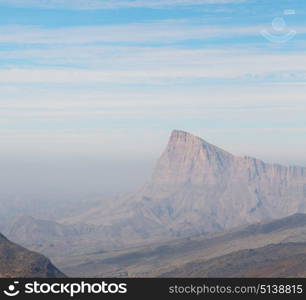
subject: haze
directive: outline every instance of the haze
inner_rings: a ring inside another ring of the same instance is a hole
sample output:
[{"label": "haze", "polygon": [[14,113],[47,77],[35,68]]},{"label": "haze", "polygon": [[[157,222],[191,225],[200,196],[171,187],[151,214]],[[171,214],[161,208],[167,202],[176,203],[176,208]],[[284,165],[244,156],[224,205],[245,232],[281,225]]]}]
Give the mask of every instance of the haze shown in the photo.
[{"label": "haze", "polygon": [[[40,1],[0,0],[0,78],[1,192],[12,194],[40,194],[42,198],[54,193],[71,193],[71,197],[83,194],[109,194],[126,192],[142,185],[148,178],[153,165],[163,150],[172,129],[186,130],[238,155],[251,155],[267,161],[287,164],[306,165],[304,150],[306,146],[305,99],[306,90],[305,25],[305,6],[299,1],[279,1],[277,9],[270,3],[254,1],[111,1],[106,5],[104,1]],[[297,35],[284,43],[266,39],[261,33],[264,29],[276,37],[293,30]],[[275,17],[283,17],[288,25],[283,32],[276,32],[272,25]],[[295,14],[285,15],[289,8]]]}]

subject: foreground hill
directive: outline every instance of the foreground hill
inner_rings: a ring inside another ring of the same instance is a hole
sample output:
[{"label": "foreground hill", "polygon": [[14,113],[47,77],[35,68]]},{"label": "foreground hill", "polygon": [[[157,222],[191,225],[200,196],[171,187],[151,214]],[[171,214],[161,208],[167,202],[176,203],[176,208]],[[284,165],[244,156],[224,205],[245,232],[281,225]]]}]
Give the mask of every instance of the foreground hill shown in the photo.
[{"label": "foreground hill", "polygon": [[37,253],[30,251],[11,242],[7,239],[0,233],[0,277],[9,278],[15,277],[26,278],[36,277],[41,278],[54,278],[65,277],[65,275],[61,272],[45,257]]},{"label": "foreground hill", "polygon": [[[188,271],[190,262],[193,267],[194,262],[204,262],[234,252],[244,249],[254,249],[272,244],[286,244],[292,242],[306,243],[306,214],[296,214],[285,218],[267,222],[263,222],[238,228],[225,233],[208,236],[197,236],[152,244],[148,246],[132,248],[118,251],[89,253],[85,255],[77,255],[57,261],[66,273],[71,276],[76,276],[119,277],[124,276],[137,277],[142,276],[146,277],[173,276],[177,269],[182,274],[185,270],[185,265]],[[193,276],[192,272],[188,275],[186,271],[184,276]]]}]

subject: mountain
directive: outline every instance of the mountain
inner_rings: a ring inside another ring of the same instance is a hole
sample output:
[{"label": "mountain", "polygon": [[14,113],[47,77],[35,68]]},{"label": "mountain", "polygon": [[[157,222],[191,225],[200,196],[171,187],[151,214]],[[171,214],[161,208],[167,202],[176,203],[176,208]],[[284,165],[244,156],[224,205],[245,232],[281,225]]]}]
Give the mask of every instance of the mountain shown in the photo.
[{"label": "mountain", "polygon": [[143,192],[143,199],[150,199],[154,204],[151,208],[162,222],[177,232],[182,233],[222,231],[242,224],[251,223],[270,218],[281,218],[299,212],[306,212],[306,168],[300,167],[289,167],[273,164],[267,164],[257,159],[248,157],[237,157],[188,133],[180,131],[173,131],[168,146],[158,162],[151,181]]},{"label": "mountain", "polygon": [[[264,247],[271,244],[280,244],[279,248],[288,243],[306,243],[306,214],[296,214],[288,217],[267,222],[262,222],[237,228],[224,233],[220,233],[207,236],[196,236],[157,243],[139,247],[135,247],[111,252],[102,252],[89,253],[85,255],[76,255],[60,259],[59,263],[67,275],[72,276],[123,277],[149,277],[174,276],[177,269],[182,276],[196,276],[194,269],[198,262],[205,264],[206,261],[242,250],[253,249]],[[215,262],[219,262],[216,258]]]},{"label": "mountain", "polygon": [[167,147],[158,161],[150,181],[137,191],[100,204],[96,204],[81,212],[57,220],[56,224],[44,223],[40,221],[22,222],[11,228],[10,233],[16,242],[22,241],[22,245],[43,253],[58,261],[65,256],[83,255],[96,252],[106,252],[153,243],[158,243],[184,237],[222,232],[243,225],[285,217],[293,214],[306,212],[306,168],[294,166],[287,167],[276,164],[268,164],[255,158],[235,156],[187,132],[174,130],[171,135]]},{"label": "mountain", "polygon": [[[75,254],[83,250],[80,245],[84,246],[84,251],[90,251],[91,247],[96,248],[95,240],[93,238],[92,240],[95,227],[84,224],[65,225],[51,220],[45,220],[24,215],[19,217],[14,218],[11,223],[6,232],[9,238],[13,241],[27,248],[44,254],[49,257],[53,258],[59,255],[68,257],[73,253]],[[98,245],[101,246],[101,240]]]},{"label": "mountain", "polygon": [[37,253],[30,251],[11,242],[0,233],[0,277],[9,278],[14,278],[18,277],[25,278],[39,277],[40,278],[59,278],[66,276],[61,272],[45,257]]},{"label": "mountain", "polygon": [[67,195],[58,191],[50,191],[38,195],[24,194],[19,194],[18,192],[10,194],[4,192],[0,189],[0,204],[1,208],[0,213],[0,232],[7,234],[7,231],[16,217],[23,215],[31,216],[38,219],[46,219],[55,221],[65,216],[76,215],[84,211],[90,206],[94,206],[104,201],[104,197],[100,195],[97,199],[94,195],[90,196],[81,194],[79,195],[75,195],[75,191],[71,191],[71,195]]},{"label": "mountain", "polygon": [[39,241],[42,243],[62,237],[64,237],[70,234],[69,227],[60,224],[53,221],[47,220],[43,220],[39,219],[29,216],[24,215],[16,218],[12,224],[10,228],[9,235],[11,239],[17,240],[23,244],[28,243],[34,243]]},{"label": "mountain", "polygon": [[184,278],[189,277],[211,277],[215,278],[220,277],[277,277],[297,277],[301,278],[306,276],[306,243],[286,243],[284,244],[272,244],[261,248],[242,250],[209,260],[203,261],[197,261],[190,263],[184,265],[171,271],[161,275],[163,277],[180,277]]},{"label": "mountain", "polygon": [[113,240],[114,236],[121,245],[133,245],[140,242],[156,240],[162,238],[180,237],[213,232],[220,232],[241,225],[288,216],[298,212],[306,212],[306,168],[293,166],[289,167],[273,164],[267,164],[260,160],[249,157],[237,157],[189,133],[175,130],[172,133],[166,149],[158,161],[151,180],[141,190],[121,199],[118,204],[111,208],[97,207],[80,216],[65,220],[66,223],[83,222],[99,226],[101,230],[100,234],[106,239]]}]

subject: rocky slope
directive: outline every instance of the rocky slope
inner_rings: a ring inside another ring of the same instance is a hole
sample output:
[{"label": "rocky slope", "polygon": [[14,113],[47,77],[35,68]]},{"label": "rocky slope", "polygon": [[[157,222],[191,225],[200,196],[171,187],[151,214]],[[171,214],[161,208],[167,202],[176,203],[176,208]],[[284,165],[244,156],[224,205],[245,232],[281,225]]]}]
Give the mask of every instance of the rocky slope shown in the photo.
[{"label": "rocky slope", "polygon": [[[120,240],[132,244],[144,240],[163,237],[176,237],[222,231],[241,225],[288,216],[298,212],[306,212],[306,168],[300,167],[287,167],[275,164],[267,164],[257,159],[248,157],[237,157],[186,132],[174,130],[172,134],[166,149],[159,160],[150,182],[139,191],[122,199],[118,205],[107,211],[104,207],[96,208],[77,218],[66,220],[67,223],[78,221],[85,222],[99,226],[105,238],[111,239],[115,237]],[[130,237],[124,241],[124,236]]]},{"label": "rocky slope", "polygon": [[[188,269],[190,263],[192,271],[195,264],[199,261],[203,263],[214,258],[223,256],[244,249],[257,248],[269,245],[269,244],[306,243],[306,214],[296,214],[288,217],[267,222],[263,222],[237,228],[228,232],[215,234],[208,236],[196,236],[159,243],[117,251],[89,253],[86,255],[76,255],[58,261],[67,275],[72,276],[82,276],[115,277],[125,276],[136,277],[154,277],[165,276],[165,274],[174,274],[176,269],[184,271]],[[192,276],[192,272],[187,276]]]},{"label": "rocky slope", "polygon": [[156,216],[176,232],[215,231],[227,229],[245,223],[251,223],[269,218],[279,218],[299,212],[305,212],[306,206],[306,168],[298,167],[288,167],[272,164],[267,164],[257,159],[248,157],[237,157],[214,146],[197,137],[183,131],[173,131],[166,150],[158,162],[152,180],[143,191],[143,199],[150,199],[154,203],[151,208]]},{"label": "rocky slope", "polygon": [[265,277],[263,278],[272,277],[286,277],[306,277],[306,243],[284,243],[282,244],[273,244],[263,247],[255,249],[249,249],[235,252],[209,260],[192,262],[176,268],[170,272],[165,273],[160,276],[164,277],[180,277],[184,278],[189,277],[211,277],[215,278],[220,277]]},{"label": "rocky slope", "polygon": [[61,272],[45,257],[37,253],[30,251],[11,242],[7,239],[0,233],[0,277],[9,278],[30,278],[34,277],[43,278],[56,278],[65,277],[65,275]]}]

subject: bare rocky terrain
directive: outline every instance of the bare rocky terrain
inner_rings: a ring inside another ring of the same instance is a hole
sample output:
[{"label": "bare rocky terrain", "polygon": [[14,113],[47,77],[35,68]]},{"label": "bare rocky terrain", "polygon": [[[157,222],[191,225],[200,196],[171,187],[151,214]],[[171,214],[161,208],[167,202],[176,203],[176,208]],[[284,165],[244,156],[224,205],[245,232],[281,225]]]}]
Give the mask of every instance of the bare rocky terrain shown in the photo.
[{"label": "bare rocky terrain", "polygon": [[169,272],[162,274],[161,277],[177,277],[181,278],[190,277],[204,277],[215,278],[234,277],[238,278],[245,277],[282,277],[286,278],[291,277],[306,277],[306,243],[284,243],[282,244],[271,244],[261,248],[242,250],[209,260],[203,261],[197,261],[183,265]]},{"label": "bare rocky terrain", "polygon": [[306,212],[306,168],[293,166],[289,167],[273,164],[267,164],[260,160],[248,157],[237,157],[188,133],[174,130],[172,134],[166,149],[158,161],[150,182],[137,192],[121,199],[117,205],[108,209],[101,207],[96,207],[80,215],[63,220],[67,224],[79,222],[84,222],[104,228],[104,232],[116,233],[116,237],[126,233],[133,242],[163,236],[176,237],[213,232],[220,232],[244,224],[248,224],[268,219],[280,218],[300,212]]},{"label": "bare rocky terrain", "polygon": [[[198,262],[204,263],[211,260],[215,259],[214,262],[218,262],[218,258],[242,250],[249,250],[267,246],[273,244],[278,244],[278,250],[290,243],[306,243],[306,214],[296,214],[285,218],[243,226],[223,233],[201,236],[203,235],[150,244],[146,246],[130,248],[116,251],[88,253],[87,255],[76,255],[59,262],[65,272],[71,276],[124,277],[150,277],[173,276],[177,269],[178,273],[187,277],[196,277],[201,275],[191,271]],[[283,257],[288,252],[284,251]],[[262,276],[269,275],[263,273]],[[277,277],[278,273],[273,274]]]}]

